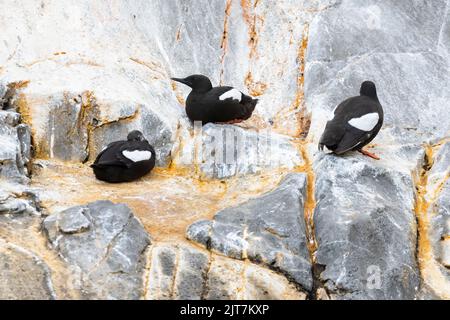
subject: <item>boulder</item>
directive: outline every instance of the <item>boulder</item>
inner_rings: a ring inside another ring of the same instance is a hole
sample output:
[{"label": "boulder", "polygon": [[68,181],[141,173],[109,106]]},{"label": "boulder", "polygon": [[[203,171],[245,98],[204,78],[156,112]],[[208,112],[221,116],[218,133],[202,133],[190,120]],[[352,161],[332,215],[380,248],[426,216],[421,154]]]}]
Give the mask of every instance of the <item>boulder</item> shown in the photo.
[{"label": "boulder", "polygon": [[235,207],[225,209],[217,213],[211,221],[200,221],[193,224],[187,230],[187,238],[198,242],[206,247],[236,259],[248,259],[253,262],[258,263],[278,271],[293,281],[305,291],[310,291],[313,283],[311,269],[311,263],[307,244],[306,229],[304,217],[304,212],[306,197],[306,174],[291,174],[286,177],[274,191]]},{"label": "boulder", "polygon": [[86,299],[139,299],[143,293],[143,283],[142,279],[145,267],[145,251],[151,242],[148,233],[126,205],[113,203],[109,201],[98,201],[82,206],[73,207],[59,213],[51,215],[44,220],[43,227],[51,244],[58,253],[67,263],[70,268],[79,271],[80,289]]},{"label": "boulder", "polygon": [[248,299],[253,300],[276,299],[305,299],[306,295],[298,290],[282,276],[267,269],[248,262],[242,262],[208,253],[193,247],[185,245],[157,244],[152,246],[148,272],[146,276],[146,292],[145,299],[152,299],[164,300],[168,299],[207,300],[219,300]]},{"label": "boulder", "polygon": [[51,276],[51,271],[47,265],[34,253],[22,247],[5,242],[0,237],[0,300],[52,300],[57,298],[53,288]]}]

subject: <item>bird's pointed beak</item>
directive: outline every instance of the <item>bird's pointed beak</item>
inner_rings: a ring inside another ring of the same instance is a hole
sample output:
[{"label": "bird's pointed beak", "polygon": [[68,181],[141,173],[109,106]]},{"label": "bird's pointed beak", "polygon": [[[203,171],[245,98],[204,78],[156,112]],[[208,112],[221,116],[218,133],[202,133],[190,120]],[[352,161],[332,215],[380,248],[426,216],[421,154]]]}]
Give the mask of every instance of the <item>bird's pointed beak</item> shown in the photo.
[{"label": "bird's pointed beak", "polygon": [[182,83],[190,87],[192,87],[192,83],[191,83],[185,79],[179,78],[171,78],[171,80],[181,83]]}]

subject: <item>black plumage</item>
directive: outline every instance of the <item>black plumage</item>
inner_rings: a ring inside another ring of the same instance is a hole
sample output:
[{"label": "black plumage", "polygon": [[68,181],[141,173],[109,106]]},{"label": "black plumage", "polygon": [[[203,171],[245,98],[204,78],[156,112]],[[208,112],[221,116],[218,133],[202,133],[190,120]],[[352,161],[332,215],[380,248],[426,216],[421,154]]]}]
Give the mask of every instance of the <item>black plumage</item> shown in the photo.
[{"label": "black plumage", "polygon": [[126,141],[118,141],[110,143],[97,157],[95,161],[91,166],[97,179],[113,183],[133,181],[149,173],[155,167],[155,152],[153,148],[144,137],[140,131],[135,130],[129,133]]},{"label": "black plumage", "polygon": [[351,150],[355,150],[360,152],[375,159],[379,159],[377,156],[362,149],[366,145],[374,139],[382,127],[384,114],[382,107],[378,99],[375,84],[369,80],[362,83],[359,96],[352,97],[339,104],[335,110],[333,119],[327,122],[326,126],[319,143],[319,149],[323,150],[325,146],[335,154],[341,154]]},{"label": "black plumage", "polygon": [[210,80],[206,76],[200,75],[192,75],[184,79],[176,78],[172,78],[172,80],[182,83],[192,88],[191,92],[188,96],[186,103],[186,111],[187,115],[191,121],[200,121],[204,124],[211,122],[216,123],[237,123],[246,120],[250,118],[256,106],[258,100],[246,95],[230,86],[213,87]]}]

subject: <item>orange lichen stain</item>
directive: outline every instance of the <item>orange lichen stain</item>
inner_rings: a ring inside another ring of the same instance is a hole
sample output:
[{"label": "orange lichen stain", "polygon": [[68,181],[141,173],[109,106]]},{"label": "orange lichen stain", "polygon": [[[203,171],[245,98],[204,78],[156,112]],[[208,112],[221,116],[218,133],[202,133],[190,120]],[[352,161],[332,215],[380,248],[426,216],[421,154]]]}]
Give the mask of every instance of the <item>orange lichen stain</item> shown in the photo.
[{"label": "orange lichen stain", "polygon": [[185,105],[185,100],[181,93],[178,90],[178,89],[177,85],[175,81],[171,81],[171,85],[172,89],[173,90],[180,105],[183,106]]},{"label": "orange lichen stain", "polygon": [[433,165],[434,149],[432,145],[425,145],[425,159],[423,167],[413,175],[414,179],[416,195],[415,200],[414,211],[417,218],[418,242],[418,247],[417,251],[419,267],[421,272],[422,277],[427,285],[439,296],[444,299],[450,299],[450,283],[440,269],[439,265],[434,254],[431,240],[429,235],[432,211],[432,206],[438,194],[432,195],[430,200],[427,200],[428,176],[428,172]]},{"label": "orange lichen stain", "polygon": [[316,262],[316,253],[318,245],[315,235],[314,215],[314,211],[316,206],[315,191],[315,175],[310,157],[307,148],[308,142],[304,140],[297,141],[298,148],[303,160],[303,165],[296,168],[297,171],[305,173],[307,177],[307,184],[306,197],[304,205],[304,215],[306,230],[306,234],[308,241],[307,245],[310,255],[311,262],[314,263]]},{"label": "orange lichen stain", "polygon": [[267,88],[267,84],[264,83],[260,81],[254,81],[252,73],[249,71],[246,76],[244,82],[247,88],[250,95],[254,97],[256,97],[260,96],[264,94]]},{"label": "orange lichen stain", "polygon": [[185,232],[187,227],[194,222],[203,219],[211,219],[220,210],[246,201],[274,188],[286,172],[280,171],[274,171],[258,175],[242,177],[236,177],[224,180],[210,179],[198,179],[182,168],[156,168],[147,176],[134,182],[117,184],[111,184],[96,180],[91,169],[87,164],[68,163],[52,160],[41,162],[42,166],[35,166],[32,182],[32,186],[40,191],[42,205],[52,213],[73,206],[99,200],[110,200],[116,203],[126,203],[140,219],[155,241],[185,241]]},{"label": "orange lichen stain", "polygon": [[81,103],[81,107],[79,112],[77,129],[80,133],[83,130],[87,130],[87,139],[86,148],[88,152],[88,158],[95,157],[95,146],[93,138],[93,131],[96,129],[92,122],[92,118],[95,116],[98,116],[98,108],[94,94],[90,91],[86,91],[82,93]]},{"label": "orange lichen stain", "polygon": [[165,71],[162,66],[158,63],[153,61],[147,62],[137,58],[131,57],[129,59],[134,62],[145,67],[151,71],[155,74],[152,78],[154,80],[158,80],[167,78],[167,75]]},{"label": "orange lichen stain", "polygon": [[248,27],[249,39],[248,44],[250,49],[249,58],[251,59],[257,56],[257,52],[256,47],[257,49],[258,41],[257,22],[259,21],[263,22],[264,20],[260,17],[254,13],[254,11],[258,5],[260,1],[255,1],[253,5],[251,4],[251,0],[241,0],[241,6],[244,20]]},{"label": "orange lichen stain", "polygon": [[223,33],[222,37],[221,44],[222,53],[220,59],[221,68],[220,77],[220,85],[224,84],[223,83],[224,67],[225,57],[227,52],[228,44],[228,22],[231,11],[232,0],[227,0],[225,8],[224,24],[223,29]]}]

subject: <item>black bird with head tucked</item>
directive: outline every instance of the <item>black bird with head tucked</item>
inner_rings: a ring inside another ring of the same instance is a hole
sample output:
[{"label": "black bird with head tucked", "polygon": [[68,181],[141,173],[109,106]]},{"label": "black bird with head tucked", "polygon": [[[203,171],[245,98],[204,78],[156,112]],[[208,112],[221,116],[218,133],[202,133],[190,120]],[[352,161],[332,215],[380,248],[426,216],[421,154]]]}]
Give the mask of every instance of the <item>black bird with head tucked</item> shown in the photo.
[{"label": "black bird with head tucked", "polygon": [[359,96],[352,97],[344,101],[337,106],[333,113],[333,118],[327,122],[326,126],[319,143],[319,149],[323,151],[324,147],[336,154],[340,154],[352,150],[356,150],[369,157],[379,160],[378,156],[362,149],[366,145],[372,141],[381,129],[384,115],[382,107],[378,99],[375,84],[370,81],[366,81],[361,84]]},{"label": "black bird with head tucked", "polygon": [[227,86],[213,87],[210,80],[206,76],[200,75],[192,75],[184,79],[176,78],[172,78],[172,80],[182,83],[192,88],[192,90],[187,99],[186,104],[186,111],[187,115],[191,121],[200,121],[204,124],[211,122],[216,123],[238,123],[250,118],[257,104],[258,100],[244,94],[235,88]]},{"label": "black bird with head tucked", "polygon": [[148,142],[140,131],[135,130],[129,133],[126,141],[118,141],[110,143],[104,150],[100,152],[95,161],[91,166],[97,179],[113,183],[122,182],[127,182],[135,180],[149,173],[155,167],[155,153],[154,149]]}]

